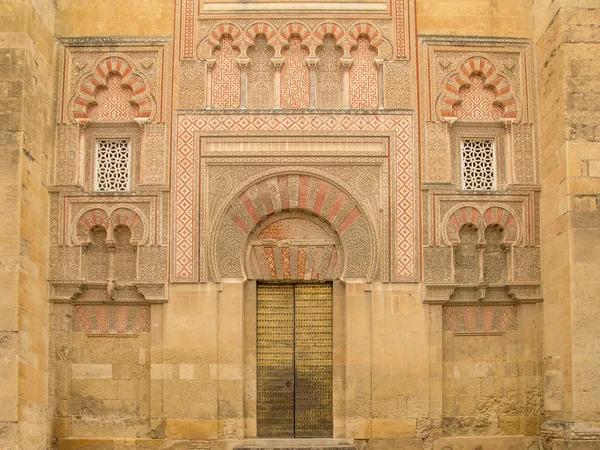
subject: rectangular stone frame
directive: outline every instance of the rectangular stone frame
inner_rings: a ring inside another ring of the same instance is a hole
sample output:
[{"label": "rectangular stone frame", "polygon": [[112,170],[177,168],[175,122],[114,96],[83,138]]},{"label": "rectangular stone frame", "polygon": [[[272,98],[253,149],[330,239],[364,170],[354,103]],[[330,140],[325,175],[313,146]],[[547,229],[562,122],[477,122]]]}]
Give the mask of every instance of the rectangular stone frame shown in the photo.
[{"label": "rectangular stone frame", "polygon": [[[347,328],[347,305],[346,284],[339,281],[333,281],[333,412],[334,426],[333,435],[334,439],[341,439],[348,438],[346,427],[347,418],[346,413],[347,396],[351,395],[344,389],[348,382],[348,376],[355,377],[356,373],[346,370],[346,364],[348,349]],[[243,305],[242,309],[243,319],[244,378],[243,385],[244,439],[256,439],[257,429],[257,371],[256,356],[257,328],[257,305],[256,301],[257,285],[256,281],[246,281],[243,285]]]},{"label": "rectangular stone frame", "polygon": [[419,204],[418,152],[415,114],[411,112],[398,110],[368,114],[360,113],[292,113],[288,114],[274,113],[249,114],[239,113],[218,114],[209,112],[182,113],[177,116],[174,143],[175,148],[172,172],[172,220],[173,234],[171,266],[171,282],[190,282],[207,281],[201,278],[199,251],[207,240],[198,224],[202,221],[200,202],[202,181],[200,146],[195,144],[199,136],[207,135],[211,136],[239,134],[249,135],[298,136],[325,134],[343,137],[352,134],[371,136],[389,135],[390,143],[390,199],[391,205],[390,240],[389,278],[382,281],[403,282],[412,282],[420,280],[419,245],[419,229],[418,224]]}]

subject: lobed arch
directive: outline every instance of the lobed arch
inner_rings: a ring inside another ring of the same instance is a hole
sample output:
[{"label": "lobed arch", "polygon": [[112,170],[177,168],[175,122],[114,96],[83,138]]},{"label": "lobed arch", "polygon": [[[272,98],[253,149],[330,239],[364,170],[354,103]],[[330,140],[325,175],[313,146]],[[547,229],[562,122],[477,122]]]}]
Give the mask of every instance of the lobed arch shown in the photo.
[{"label": "lobed arch", "polygon": [[316,39],[322,44],[324,37],[328,35],[332,35],[336,40],[339,44],[343,40],[346,35],[346,33],[343,26],[335,22],[324,22],[317,25],[314,29],[313,33]]},{"label": "lobed arch", "polygon": [[97,228],[103,228],[107,233],[107,241],[114,241],[114,231],[119,227],[126,227],[130,229],[131,233],[131,243],[135,245],[143,245],[148,241],[149,233],[147,222],[143,214],[138,208],[129,205],[127,206],[117,206],[113,208],[97,207],[92,207],[79,213],[72,225],[72,241],[77,245],[86,245],[89,241],[90,233]]},{"label": "lobed arch", "polygon": [[471,77],[475,75],[481,77],[484,89],[490,89],[494,92],[495,96],[492,104],[502,109],[500,120],[517,120],[519,116],[519,111],[518,104],[511,86],[507,79],[501,75],[492,62],[485,58],[480,56],[472,56],[464,61],[459,67],[457,71],[447,76],[444,82],[443,91],[438,99],[438,113],[443,121],[453,121],[457,119],[454,109],[461,104],[462,100],[461,94],[461,90],[471,86]]},{"label": "lobed arch", "polygon": [[247,26],[244,32],[245,33],[245,37],[248,43],[248,46],[252,45],[257,36],[262,35],[266,37],[268,45],[273,46],[277,46],[277,39],[278,35],[277,31],[274,27],[267,23],[263,22],[256,22]]},{"label": "lobed arch", "polygon": [[274,215],[293,213],[294,217],[311,221],[317,221],[334,234],[339,241],[338,252],[340,269],[334,274],[339,277],[363,278],[370,281],[374,279],[378,266],[378,242],[376,229],[370,216],[366,213],[367,209],[348,188],[341,183],[314,172],[278,169],[250,181],[233,194],[222,204],[210,228],[210,240],[208,261],[214,281],[219,281],[223,278],[230,277],[236,278],[252,276],[246,269],[248,243],[270,223]]},{"label": "lobed arch", "polygon": [[85,77],[80,83],[77,89],[76,95],[72,104],[72,113],[74,119],[89,119],[89,113],[91,108],[98,105],[96,97],[99,88],[108,88],[107,83],[110,77],[116,75],[121,77],[121,86],[132,90],[131,98],[128,99],[129,103],[137,108],[136,119],[140,119],[151,120],[154,114],[155,109],[155,103],[148,88],[149,84],[142,75],[135,72],[132,64],[124,58],[120,56],[111,56],[100,61],[96,66],[93,72]]},{"label": "lobed arch", "polygon": [[311,28],[306,24],[299,22],[289,22],[279,27],[279,34],[283,41],[284,41],[284,45],[288,44],[291,37],[297,35],[301,40],[303,45],[306,45],[308,38],[311,36],[312,32]]},{"label": "lobed arch", "polygon": [[223,37],[228,36],[232,39],[234,46],[240,46],[242,42],[243,33],[241,28],[237,25],[232,23],[224,23],[216,26],[209,34],[207,41],[208,46],[214,48],[219,47]]},{"label": "lobed arch", "polygon": [[368,36],[371,46],[377,50],[378,56],[384,59],[390,59],[392,49],[391,45],[382,35],[374,24],[363,22],[355,23],[349,27],[333,21],[322,22],[313,27],[305,23],[296,21],[287,22],[278,27],[263,21],[257,21],[244,26],[233,22],[219,24],[210,31],[207,38],[201,41],[196,49],[199,59],[211,60],[213,51],[219,46],[222,39],[226,36],[232,38],[234,48],[236,46],[244,56],[246,48],[252,44],[257,35],[264,34],[267,38],[268,44],[274,47],[278,52],[289,43],[289,39],[294,35],[299,36],[302,41],[302,45],[308,46],[313,51],[318,46],[323,44],[323,38],[327,35],[333,35],[338,43],[345,49],[347,55],[351,47],[357,44],[359,36]]},{"label": "lobed arch", "polygon": [[442,230],[443,240],[446,245],[457,245],[460,243],[459,236],[459,232],[462,227],[466,225],[471,225],[478,231],[478,241],[481,243],[485,242],[484,234],[486,229],[490,226],[497,225],[505,232],[504,239],[504,243],[508,245],[514,245],[520,242],[521,238],[521,226],[514,213],[502,206],[492,206],[482,210],[475,206],[463,206],[454,209],[447,214],[443,222],[445,225]]},{"label": "lobed arch", "polygon": [[352,25],[349,29],[348,34],[356,43],[361,35],[366,35],[372,43],[378,41],[378,38],[380,38],[380,34],[378,30],[372,25],[368,23],[363,22]]},{"label": "lobed arch", "polygon": [[352,25],[349,29],[347,34],[350,40],[351,47],[357,46],[360,38],[366,36],[369,40],[369,45],[376,50],[378,58],[385,59],[389,59],[392,54],[392,48],[389,42],[385,39],[374,25],[366,22],[360,22]]}]

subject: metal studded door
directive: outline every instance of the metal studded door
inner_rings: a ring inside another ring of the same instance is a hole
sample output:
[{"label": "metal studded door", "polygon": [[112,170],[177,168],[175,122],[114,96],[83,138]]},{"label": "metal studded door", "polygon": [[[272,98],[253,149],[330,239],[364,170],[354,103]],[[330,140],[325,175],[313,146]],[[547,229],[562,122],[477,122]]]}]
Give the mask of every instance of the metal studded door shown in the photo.
[{"label": "metal studded door", "polygon": [[257,299],[257,361],[258,369],[257,392],[257,429],[259,437],[331,437],[333,430],[332,398],[333,372],[332,326],[332,286],[328,284],[288,284],[284,285],[259,285]]}]

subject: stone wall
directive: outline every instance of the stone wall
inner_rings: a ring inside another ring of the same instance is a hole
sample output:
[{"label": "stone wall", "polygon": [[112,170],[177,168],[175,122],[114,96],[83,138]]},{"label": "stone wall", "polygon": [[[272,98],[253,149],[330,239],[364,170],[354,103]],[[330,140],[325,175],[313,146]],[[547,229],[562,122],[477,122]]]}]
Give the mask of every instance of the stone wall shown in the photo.
[{"label": "stone wall", "polygon": [[417,0],[417,30],[419,35],[485,36],[531,38],[533,33],[533,22],[531,6],[531,2],[524,0],[512,0],[499,2],[491,0],[470,0],[457,2],[450,0]]},{"label": "stone wall", "polygon": [[[302,272],[306,279],[334,279],[334,438],[353,440],[360,449],[528,449],[536,446],[540,434],[547,449],[592,448],[600,435],[597,348],[596,303],[600,254],[600,152],[598,145],[597,26],[600,20],[596,1],[453,1],[449,0],[304,2],[155,1],[57,2],[10,0],[1,3],[0,147],[8,157],[1,162],[3,287],[8,294],[0,302],[0,368],[6,387],[0,394],[0,441],[19,448],[157,448],[226,450],[256,437],[256,279],[291,279],[302,259],[299,248],[269,253],[270,237],[256,239],[271,221],[307,216],[323,230],[311,237],[329,248],[309,254],[313,261],[329,260],[329,265]],[[130,189],[117,195],[95,192],[94,152],[99,139],[129,139],[132,151]],[[495,141],[498,193],[462,192],[460,146],[465,137]],[[542,301],[540,260],[544,270],[544,307]],[[257,248],[244,254],[249,240]]]},{"label": "stone wall", "polygon": [[6,448],[43,448],[46,443],[46,432],[48,384],[48,304],[46,298],[46,290],[48,247],[48,195],[45,185],[53,133],[52,121],[55,11],[52,1],[7,0],[0,3],[0,150],[2,157],[0,164],[0,207],[2,211],[0,226],[1,257],[0,282],[3,294],[0,300],[0,372],[3,381],[0,396],[0,440]]},{"label": "stone wall", "polygon": [[108,36],[172,36],[174,31],[174,0],[136,0],[124,2],[117,0],[110,0],[100,3],[92,3],[69,0],[57,0],[56,5],[56,37]]},{"label": "stone wall", "polygon": [[599,421],[598,387],[597,376],[599,370],[596,341],[598,326],[594,319],[599,313],[597,302],[593,301],[600,289],[597,274],[600,269],[600,217],[599,210],[600,174],[597,169],[599,163],[598,124],[599,119],[597,78],[599,69],[595,56],[600,49],[597,38],[597,28],[600,18],[597,2],[577,2],[561,1],[548,6],[543,2],[534,2],[540,93],[542,178],[545,189],[542,196],[542,213],[544,248],[543,266],[545,279],[544,349],[545,361],[545,408],[547,421],[542,430],[547,448],[562,448],[565,444],[577,448],[589,448],[580,439],[598,439],[598,430],[593,425]]}]

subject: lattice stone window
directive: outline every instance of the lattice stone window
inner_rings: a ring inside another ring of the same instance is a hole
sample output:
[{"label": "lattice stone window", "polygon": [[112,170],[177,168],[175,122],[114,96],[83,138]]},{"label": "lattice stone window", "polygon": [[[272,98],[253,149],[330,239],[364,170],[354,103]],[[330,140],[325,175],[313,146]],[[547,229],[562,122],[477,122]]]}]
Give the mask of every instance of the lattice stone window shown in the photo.
[{"label": "lattice stone window", "polygon": [[111,139],[109,140],[97,140],[96,151],[95,178],[95,191],[109,192],[128,191],[130,188],[130,141],[126,139]]},{"label": "lattice stone window", "polygon": [[496,179],[495,142],[491,139],[463,139],[461,143],[462,165],[462,186],[464,190],[492,190],[496,189]]}]

